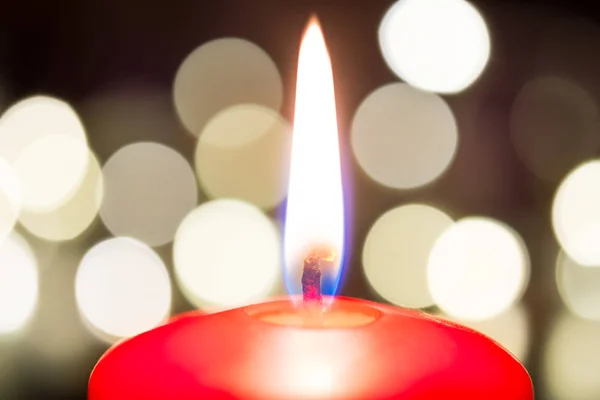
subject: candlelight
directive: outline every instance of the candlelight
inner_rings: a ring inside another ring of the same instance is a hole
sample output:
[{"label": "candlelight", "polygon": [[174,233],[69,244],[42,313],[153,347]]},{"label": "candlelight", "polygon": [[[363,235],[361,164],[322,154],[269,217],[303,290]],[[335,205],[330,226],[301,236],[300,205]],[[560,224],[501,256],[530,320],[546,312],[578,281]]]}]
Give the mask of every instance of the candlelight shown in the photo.
[{"label": "candlelight", "polygon": [[[445,398],[504,400],[529,400],[533,398],[531,380],[522,365],[497,343],[476,332],[433,316],[359,299],[332,296],[338,287],[344,252],[344,209],[331,62],[318,21],[314,17],[308,24],[300,49],[295,117],[284,242],[285,278],[291,296],[211,314],[192,313],[173,319],[163,326],[141,334],[116,346],[101,359],[93,370],[88,391],[90,400],[165,398],[189,399],[208,398],[216,400],[243,399],[400,399],[425,400]],[[173,251],[175,268],[180,282],[214,295],[221,287],[213,278],[218,275],[231,286],[245,291],[265,271],[255,269],[256,263],[268,268],[270,255],[259,247],[265,229],[242,229],[235,223],[228,223],[231,213],[213,213],[210,209],[235,206],[249,216],[266,218],[257,207],[229,199],[209,202],[190,213],[177,231]],[[238,274],[219,270],[224,261],[239,261]],[[209,282],[194,278],[202,265],[209,266]],[[193,235],[207,220],[215,224],[202,235]],[[208,243],[210,239],[218,239],[207,251],[195,252]]]},{"label": "candlelight", "polygon": [[303,260],[316,249],[327,249],[337,256],[330,262],[326,271],[322,271],[321,292],[326,295],[335,294],[340,279],[343,259],[344,229],[344,209],[334,91],[331,62],[322,32],[317,19],[313,18],[308,25],[302,40],[299,57],[291,162],[284,237],[284,262],[286,285],[290,294],[302,294],[301,279]]}]

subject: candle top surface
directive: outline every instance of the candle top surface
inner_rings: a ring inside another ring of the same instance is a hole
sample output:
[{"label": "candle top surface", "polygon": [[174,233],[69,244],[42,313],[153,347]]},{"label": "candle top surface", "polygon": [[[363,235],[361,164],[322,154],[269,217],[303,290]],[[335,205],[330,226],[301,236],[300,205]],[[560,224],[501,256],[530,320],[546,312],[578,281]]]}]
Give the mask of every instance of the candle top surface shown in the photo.
[{"label": "candle top surface", "polygon": [[351,306],[343,302],[332,301],[326,301],[327,305],[305,302],[299,305],[293,301],[284,302],[271,302],[247,307],[243,310],[250,316],[269,323],[286,326],[292,326],[313,329],[344,328],[360,327],[374,322],[381,317],[382,313],[378,310],[358,303]]}]

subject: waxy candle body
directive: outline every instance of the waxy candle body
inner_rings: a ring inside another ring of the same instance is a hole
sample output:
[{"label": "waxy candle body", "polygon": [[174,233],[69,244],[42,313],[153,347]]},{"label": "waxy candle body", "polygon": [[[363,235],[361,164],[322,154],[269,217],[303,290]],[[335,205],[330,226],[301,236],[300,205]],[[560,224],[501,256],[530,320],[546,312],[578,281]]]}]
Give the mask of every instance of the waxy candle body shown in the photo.
[{"label": "waxy candle body", "polygon": [[[190,315],[116,345],[101,359],[93,372],[89,387],[89,400],[152,399],[261,399],[265,400],[306,399],[371,399],[435,400],[446,399],[476,400],[533,400],[531,381],[525,369],[515,358],[494,342],[481,334],[464,327],[417,312],[355,299],[336,298],[330,312],[338,315],[329,326],[303,327],[285,324],[286,317],[278,324],[267,322],[279,313],[283,315],[296,312],[291,300],[276,301],[209,315]],[[367,316],[362,321],[343,328],[344,314]]]}]

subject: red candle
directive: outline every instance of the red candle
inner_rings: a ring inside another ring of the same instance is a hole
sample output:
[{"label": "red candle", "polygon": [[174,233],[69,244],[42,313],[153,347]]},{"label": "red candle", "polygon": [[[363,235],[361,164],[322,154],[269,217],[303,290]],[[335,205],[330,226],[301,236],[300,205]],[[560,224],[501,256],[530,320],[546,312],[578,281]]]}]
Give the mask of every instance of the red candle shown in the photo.
[{"label": "red candle", "polygon": [[263,399],[344,399],[369,400],[390,399],[421,400],[457,399],[466,400],[532,400],[533,396],[531,381],[525,369],[514,357],[488,338],[470,329],[421,313],[351,298],[336,298],[321,321],[312,325],[290,299],[275,301],[204,316],[188,316],[124,342],[112,349],[100,360],[91,377],[89,388],[89,400],[150,399]]},{"label": "red candle", "polygon": [[[90,400],[213,399],[307,400],[312,399],[374,400],[385,399],[421,400],[459,399],[464,400],[533,400],[531,381],[524,367],[510,354],[490,339],[468,328],[421,313],[361,300],[321,296],[321,292],[334,293],[339,279],[343,250],[343,204],[331,66],[319,24],[313,19],[307,29],[300,52],[292,158],[285,235],[286,282],[294,296],[283,299],[208,315],[189,313],[153,330],[127,340],[108,351],[98,363],[91,376],[88,393]],[[304,267],[294,270],[296,264]]]}]

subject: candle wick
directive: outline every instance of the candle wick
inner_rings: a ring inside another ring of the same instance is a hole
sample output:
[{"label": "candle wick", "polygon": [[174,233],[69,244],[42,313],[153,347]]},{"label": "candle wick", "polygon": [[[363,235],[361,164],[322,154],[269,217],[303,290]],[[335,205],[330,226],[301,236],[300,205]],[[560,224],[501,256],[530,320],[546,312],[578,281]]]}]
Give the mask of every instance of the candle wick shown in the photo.
[{"label": "candle wick", "polygon": [[304,265],[302,277],[302,286],[303,300],[305,305],[313,304],[320,305],[322,300],[321,287],[321,273],[320,262],[322,255],[320,252],[316,251],[309,254],[304,260]]}]

